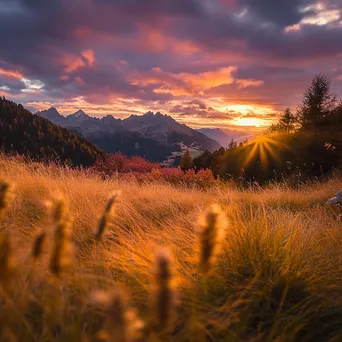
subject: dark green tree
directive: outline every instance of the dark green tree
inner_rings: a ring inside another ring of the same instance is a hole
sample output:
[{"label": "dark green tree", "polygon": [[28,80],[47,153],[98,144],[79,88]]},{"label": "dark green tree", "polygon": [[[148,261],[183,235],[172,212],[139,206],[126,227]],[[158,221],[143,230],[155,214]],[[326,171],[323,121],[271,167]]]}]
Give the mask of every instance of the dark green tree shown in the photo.
[{"label": "dark green tree", "polygon": [[313,129],[317,135],[320,127],[325,119],[331,114],[334,109],[336,105],[336,97],[331,91],[331,84],[330,80],[327,76],[319,74],[315,76],[307,90],[305,91],[303,99],[298,111],[298,119],[303,128],[309,129]]},{"label": "dark green tree", "polygon": [[288,133],[290,133],[294,131],[295,122],[296,120],[294,114],[292,113],[290,107],[286,108],[281,117],[279,121],[280,126],[282,130]]}]

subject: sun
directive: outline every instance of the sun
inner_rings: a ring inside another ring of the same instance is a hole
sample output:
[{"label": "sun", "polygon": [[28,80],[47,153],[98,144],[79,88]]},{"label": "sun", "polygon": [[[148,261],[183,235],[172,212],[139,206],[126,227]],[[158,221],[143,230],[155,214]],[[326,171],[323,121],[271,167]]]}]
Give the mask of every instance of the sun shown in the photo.
[{"label": "sun", "polygon": [[232,121],[232,124],[239,126],[252,127],[267,127],[270,123],[270,119],[268,116],[274,114],[274,109],[269,107],[263,106],[252,105],[244,104],[230,104],[224,107],[224,110],[229,113],[233,113],[235,117]]},{"label": "sun", "polygon": [[258,127],[265,126],[265,122],[263,120],[256,118],[248,118],[245,117],[237,119],[235,124],[239,126],[253,126]]}]

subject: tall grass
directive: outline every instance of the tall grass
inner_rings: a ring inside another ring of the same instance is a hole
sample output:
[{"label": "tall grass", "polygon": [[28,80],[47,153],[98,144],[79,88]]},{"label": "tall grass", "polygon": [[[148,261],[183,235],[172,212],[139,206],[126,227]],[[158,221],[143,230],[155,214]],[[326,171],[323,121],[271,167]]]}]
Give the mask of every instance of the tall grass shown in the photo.
[{"label": "tall grass", "polygon": [[[104,180],[90,173],[37,164],[27,164],[1,157],[0,162],[0,178],[15,185],[15,198],[7,207],[0,222],[1,242],[0,341],[97,341],[101,340],[126,341],[342,341],[342,230],[335,210],[324,206],[324,202],[342,186],[342,181],[337,178],[324,184],[318,184],[299,190],[293,190],[281,185],[266,189],[238,191],[223,185],[212,189],[181,188],[158,182],[139,184],[118,178]],[[105,234],[101,234],[101,243],[95,243],[104,214],[111,212],[108,203],[109,195],[121,189],[121,196],[110,221],[106,216]],[[58,240],[61,236],[68,239],[61,244],[67,252],[73,245],[73,253],[67,255],[68,267],[52,267]],[[203,222],[198,223],[198,218],[214,203],[220,206],[228,220],[224,239],[212,233],[221,228],[216,206],[207,212]],[[58,193],[63,194],[63,201],[69,205],[69,210],[58,216],[55,202],[55,216],[46,209],[46,202],[55,199]],[[71,216],[72,222],[67,235],[58,234],[58,228],[69,223]],[[198,252],[218,243],[210,255]],[[4,274],[2,269],[12,271]]]}]

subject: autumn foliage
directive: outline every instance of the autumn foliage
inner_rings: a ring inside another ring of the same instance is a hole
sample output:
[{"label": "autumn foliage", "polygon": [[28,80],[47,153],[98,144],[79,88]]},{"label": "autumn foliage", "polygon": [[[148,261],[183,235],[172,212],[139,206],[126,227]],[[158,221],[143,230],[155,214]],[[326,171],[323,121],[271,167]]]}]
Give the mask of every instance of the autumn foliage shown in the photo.
[{"label": "autumn foliage", "polygon": [[179,168],[162,168],[160,164],[147,161],[142,158],[137,156],[129,158],[120,153],[116,153],[103,160],[98,160],[91,169],[93,171],[103,176],[104,178],[108,178],[116,176],[127,179],[128,178],[134,179],[140,182],[146,182],[155,181],[164,182],[181,185],[193,185],[202,187],[214,185],[216,182],[211,170],[204,170],[202,169],[196,172],[194,169],[188,169],[186,172]]}]

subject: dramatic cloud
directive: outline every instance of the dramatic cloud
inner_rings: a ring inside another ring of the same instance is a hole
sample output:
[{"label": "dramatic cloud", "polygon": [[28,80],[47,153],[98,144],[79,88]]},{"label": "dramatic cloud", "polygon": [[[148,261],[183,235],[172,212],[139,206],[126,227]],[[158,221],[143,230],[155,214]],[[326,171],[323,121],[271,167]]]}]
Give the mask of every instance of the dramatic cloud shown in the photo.
[{"label": "dramatic cloud", "polygon": [[121,117],[150,110],[157,110],[170,114],[179,120],[194,126],[267,125],[287,106],[295,108],[309,82],[316,73],[324,73],[331,77],[333,89],[340,96],[342,92],[342,19],[341,0],[291,0],[285,1],[263,0],[137,0],[0,0],[0,94],[27,105],[33,111],[54,105],[65,115],[81,107],[90,114],[98,116],[109,114]]}]

